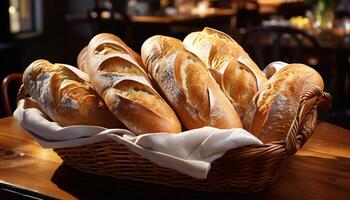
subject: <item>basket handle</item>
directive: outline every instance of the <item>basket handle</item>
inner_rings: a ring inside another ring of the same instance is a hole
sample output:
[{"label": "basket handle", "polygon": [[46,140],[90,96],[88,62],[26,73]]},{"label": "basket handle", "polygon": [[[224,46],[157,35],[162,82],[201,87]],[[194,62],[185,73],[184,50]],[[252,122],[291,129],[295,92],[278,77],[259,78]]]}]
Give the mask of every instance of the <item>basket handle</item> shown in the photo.
[{"label": "basket handle", "polygon": [[[293,155],[307,140],[311,136],[314,126],[316,122],[317,114],[317,106],[323,106],[327,105],[329,109],[331,102],[331,97],[329,93],[323,92],[319,87],[314,87],[302,95],[299,104],[298,110],[296,116],[293,121],[287,135],[285,143],[285,147],[286,151],[289,156]],[[303,118],[303,113],[305,106],[308,101],[316,96],[316,101],[313,106]]]}]

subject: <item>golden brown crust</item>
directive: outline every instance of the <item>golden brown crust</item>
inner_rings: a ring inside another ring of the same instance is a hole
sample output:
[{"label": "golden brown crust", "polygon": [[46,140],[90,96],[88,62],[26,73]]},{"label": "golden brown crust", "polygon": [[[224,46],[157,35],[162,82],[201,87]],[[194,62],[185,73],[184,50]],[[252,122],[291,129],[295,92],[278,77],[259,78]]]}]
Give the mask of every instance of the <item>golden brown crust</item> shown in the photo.
[{"label": "golden brown crust", "polygon": [[233,104],[241,117],[254,95],[258,90],[267,80],[265,76],[262,72],[240,45],[229,36],[222,32],[209,28],[205,28],[200,32],[194,32],[188,35],[184,40],[184,42],[187,48],[194,53],[205,63],[225,94]]},{"label": "golden brown crust", "polygon": [[87,51],[87,63],[89,67],[86,70],[89,74],[91,82],[96,90],[105,101],[108,107],[117,118],[128,128],[135,133],[139,134],[157,132],[169,132],[176,133],[181,132],[181,125],[176,115],[169,105],[165,102],[152,86],[148,75],[145,71],[142,62],[140,65],[140,57],[128,47],[116,36],[109,34],[99,34],[90,41]]},{"label": "golden brown crust", "polygon": [[191,129],[206,126],[211,126],[219,128],[228,128],[241,127],[241,122],[236,112],[217,84],[212,78],[203,63],[198,57],[185,49],[181,41],[174,38],[163,36],[153,36],[144,42],[141,49],[141,55],[152,77],[156,82],[162,92],[169,103],[174,109],[183,124],[187,129]]},{"label": "golden brown crust", "polygon": [[[322,78],[314,69],[302,64],[290,64],[273,75],[259,91],[254,97],[247,110],[242,120],[244,128],[266,143],[273,141],[283,140],[286,136],[293,120],[295,118],[299,104],[301,96],[313,87],[318,87],[323,90],[324,87]],[[305,114],[311,107],[305,107]]]},{"label": "golden brown crust", "polygon": [[122,125],[111,113],[100,97],[96,93],[87,82],[82,79],[76,74],[65,66],[61,64],[53,64],[45,60],[37,60],[30,64],[25,71],[23,76],[23,80],[25,91],[33,97],[43,111],[52,119],[63,126],[74,125],[96,125],[110,128],[115,127],[122,127]]}]

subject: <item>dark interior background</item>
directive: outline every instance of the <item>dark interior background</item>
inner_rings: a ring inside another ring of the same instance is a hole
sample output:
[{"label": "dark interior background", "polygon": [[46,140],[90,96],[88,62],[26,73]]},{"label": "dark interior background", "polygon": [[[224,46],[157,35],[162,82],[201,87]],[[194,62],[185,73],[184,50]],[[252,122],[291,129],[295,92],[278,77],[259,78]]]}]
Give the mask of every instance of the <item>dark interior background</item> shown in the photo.
[{"label": "dark interior background", "polygon": [[[43,58],[55,63],[64,63],[76,66],[76,58],[81,49],[85,46],[94,35],[92,25],[87,21],[76,22],[68,19],[67,15],[72,14],[86,14],[88,10],[93,9],[95,5],[95,0],[42,0],[43,20],[43,31],[40,35],[36,35],[28,37],[18,37],[18,35],[11,35],[7,29],[0,28],[0,79],[13,72],[22,72],[33,61],[37,59]],[[342,112],[342,114],[330,119],[329,114],[322,114],[320,118],[326,120],[336,123],[342,121],[339,125],[346,127],[350,126],[349,108],[350,104],[349,93],[349,82],[347,87],[340,89],[333,89],[336,80],[324,77],[327,84],[327,88],[338,103],[334,103],[331,112],[334,113]],[[248,26],[255,26],[270,16],[259,15],[256,9],[252,10],[246,10],[237,13],[234,26],[229,23],[222,23],[225,25],[216,27],[214,23],[209,25],[224,31],[232,36],[241,44],[240,31]],[[164,27],[137,27],[133,37],[129,44],[135,51],[139,52],[141,44],[145,39],[153,34],[169,34],[169,32],[163,32]],[[286,17],[292,16],[296,14],[301,15],[311,6],[298,4],[280,8],[278,15]],[[205,25],[188,24],[183,27],[176,27],[171,36],[177,37],[181,39],[188,33],[197,30],[201,30]],[[0,2],[0,27],[8,27],[8,1],[4,0]],[[339,62],[342,66],[340,75],[349,74],[349,59]],[[229,1],[213,1],[213,6],[230,6]],[[116,5],[121,6],[125,5],[125,0],[115,0]],[[342,51],[343,57],[350,57],[350,53]],[[4,115],[0,107],[0,118]],[[349,16],[347,11],[342,13],[342,15]],[[321,72],[329,75],[332,71]],[[323,57],[330,57],[335,56],[327,54]],[[339,77],[339,72],[332,77]]]}]

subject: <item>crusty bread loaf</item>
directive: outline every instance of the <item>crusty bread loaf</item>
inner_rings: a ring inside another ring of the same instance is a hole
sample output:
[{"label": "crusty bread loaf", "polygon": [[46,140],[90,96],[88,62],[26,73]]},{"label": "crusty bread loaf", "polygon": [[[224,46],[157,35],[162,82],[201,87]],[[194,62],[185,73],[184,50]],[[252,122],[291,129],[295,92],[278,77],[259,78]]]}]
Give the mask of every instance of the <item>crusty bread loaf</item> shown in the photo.
[{"label": "crusty bread loaf", "polygon": [[102,100],[96,93],[88,83],[81,78],[69,68],[61,64],[53,64],[45,60],[36,60],[28,66],[23,75],[23,83],[25,90],[39,105],[42,111],[43,111],[52,119],[61,125],[65,126],[72,125],[96,125],[110,128],[115,127],[122,127],[122,125],[112,114]]},{"label": "crusty bread loaf", "polygon": [[227,128],[242,127],[241,122],[238,115],[229,101],[221,90],[219,86],[211,76],[201,60],[196,56],[185,49],[182,42],[174,38],[163,36],[153,36],[145,41],[141,49],[141,55],[150,74],[157,84],[159,88],[179,117],[183,125],[188,129],[192,129],[205,126],[210,126],[220,128]]},{"label": "crusty bread loaf", "polygon": [[[290,64],[279,71],[272,76],[258,92],[253,98],[242,120],[244,128],[256,136],[265,143],[282,140],[285,139],[292,122],[296,115],[301,97],[306,92],[312,88],[317,87],[322,90],[324,87],[322,78],[314,69],[302,64]],[[307,105],[304,109],[304,114],[311,110]],[[315,101],[315,99],[311,99],[311,101]],[[308,104],[312,106],[311,102]]]},{"label": "crusty bread loaf", "polygon": [[204,62],[219,85],[234,106],[241,117],[254,95],[267,79],[263,73],[238,43],[234,41],[231,37],[222,32],[209,28],[205,28],[200,32],[194,32],[187,35],[184,41],[186,48],[195,54]]},{"label": "crusty bread loaf", "polygon": [[105,101],[107,105],[114,115],[128,128],[132,131],[137,134],[157,132],[170,132],[174,133],[181,132],[181,125],[175,113],[171,108],[162,98],[152,86],[149,77],[139,63],[137,57],[133,51],[129,51],[129,48],[117,37],[111,34],[99,34],[92,39],[89,44],[87,50],[87,55],[86,70],[90,77],[91,82],[98,93]]}]

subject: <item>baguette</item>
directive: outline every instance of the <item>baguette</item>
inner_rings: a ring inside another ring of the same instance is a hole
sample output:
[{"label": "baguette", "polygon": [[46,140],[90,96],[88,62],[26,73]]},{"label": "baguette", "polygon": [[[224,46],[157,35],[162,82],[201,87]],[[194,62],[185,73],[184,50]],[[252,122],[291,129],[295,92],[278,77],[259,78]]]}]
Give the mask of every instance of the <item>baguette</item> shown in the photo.
[{"label": "baguette", "polygon": [[113,114],[128,128],[136,134],[159,132],[167,132],[176,133],[181,132],[181,125],[175,113],[171,108],[162,98],[152,86],[149,77],[140,64],[138,60],[139,56],[128,48],[118,37],[111,34],[99,34],[91,40],[87,48],[86,70],[89,75],[91,82],[98,93],[102,97]]},{"label": "baguette", "polygon": [[[314,69],[302,64],[291,64],[281,69],[272,76],[254,97],[247,110],[242,120],[245,129],[257,137],[263,142],[266,143],[274,141],[279,141],[285,139],[293,120],[296,116],[301,96],[312,88],[317,87],[323,91],[324,86],[322,78]],[[303,116],[312,108],[310,106],[315,99],[311,99],[304,108]]]},{"label": "baguette", "polygon": [[112,114],[102,100],[85,80],[63,64],[53,64],[46,60],[36,60],[27,67],[23,75],[23,83],[26,94],[27,93],[37,102],[40,107],[48,116],[59,124],[64,126],[73,125],[93,125],[111,128],[122,127],[122,125]]},{"label": "baguette", "polygon": [[210,126],[220,128],[228,128],[243,127],[238,115],[229,101],[220,89],[220,87],[210,75],[203,62],[196,56],[185,49],[182,42],[174,38],[158,35],[147,39],[142,46],[141,51],[141,56],[151,76],[155,81],[166,99],[175,111],[185,128],[192,129],[206,126]]},{"label": "baguette", "polygon": [[242,116],[254,95],[258,90],[267,80],[264,74],[252,60],[242,47],[229,36],[222,32],[209,28],[205,28],[200,32],[194,32],[187,35],[184,41],[186,48],[195,54],[204,62],[215,79],[227,97],[234,105],[240,116]]}]

